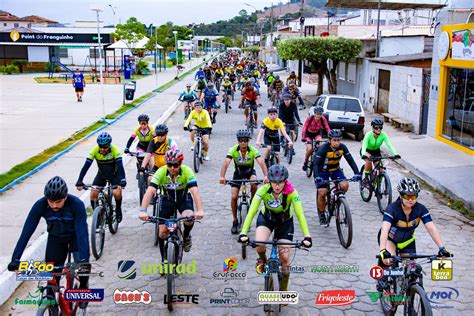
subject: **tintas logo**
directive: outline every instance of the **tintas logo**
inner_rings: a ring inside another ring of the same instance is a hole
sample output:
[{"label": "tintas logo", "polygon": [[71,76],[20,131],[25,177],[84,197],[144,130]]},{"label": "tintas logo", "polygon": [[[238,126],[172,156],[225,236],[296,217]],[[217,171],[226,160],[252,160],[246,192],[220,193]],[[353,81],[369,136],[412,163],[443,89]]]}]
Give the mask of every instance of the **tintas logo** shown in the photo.
[{"label": "tintas logo", "polygon": [[230,258],[226,258],[224,261],[223,266],[223,272],[233,272],[237,271],[237,259],[234,257]]},{"label": "tintas logo", "polygon": [[137,274],[137,270],[136,268],[135,261],[131,260],[123,260],[118,262],[118,269],[119,275],[117,276],[121,279],[126,279],[130,280],[131,279],[135,279]]}]

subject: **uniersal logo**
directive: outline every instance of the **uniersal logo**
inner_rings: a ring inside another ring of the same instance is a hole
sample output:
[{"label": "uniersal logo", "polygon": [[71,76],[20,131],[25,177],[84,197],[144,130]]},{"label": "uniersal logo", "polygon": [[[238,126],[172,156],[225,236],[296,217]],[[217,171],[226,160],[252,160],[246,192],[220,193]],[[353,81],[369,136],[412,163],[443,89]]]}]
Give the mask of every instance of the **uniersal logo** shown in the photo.
[{"label": "uniersal logo", "polygon": [[227,258],[224,260],[223,267],[223,272],[233,272],[237,271],[237,259],[234,257],[230,257],[232,258]]},{"label": "uniersal logo", "polygon": [[294,291],[259,291],[258,294],[258,303],[261,304],[298,304],[299,295],[298,292]]},{"label": "uniersal logo", "polygon": [[104,297],[104,289],[67,289],[64,293],[64,297],[66,301],[79,302],[98,302],[103,301]]},{"label": "uniersal logo", "polygon": [[442,260],[433,260],[431,264],[431,274],[432,280],[439,281],[445,281],[452,280],[453,275],[452,274],[452,260],[444,259],[440,259]]},{"label": "uniersal logo", "polygon": [[173,273],[182,274],[196,274],[196,259],[193,259],[191,263],[187,264],[182,263],[178,264],[169,264],[166,258],[162,264],[142,264],[142,274],[154,274],[158,273],[163,274],[169,274]]},{"label": "uniersal logo", "polygon": [[341,306],[350,305],[355,299],[355,290],[328,290],[319,293],[316,297],[316,305],[321,306]]}]

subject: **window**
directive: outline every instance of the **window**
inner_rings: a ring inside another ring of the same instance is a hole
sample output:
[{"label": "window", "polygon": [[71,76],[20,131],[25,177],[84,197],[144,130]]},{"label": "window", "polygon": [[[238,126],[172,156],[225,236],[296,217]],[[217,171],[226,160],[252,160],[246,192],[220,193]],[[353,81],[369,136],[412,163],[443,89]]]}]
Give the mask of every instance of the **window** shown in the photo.
[{"label": "window", "polygon": [[[99,49],[95,47],[91,48],[90,49],[90,58],[99,58]],[[102,57],[106,56],[104,55],[104,51],[102,48]]]},{"label": "window", "polygon": [[346,80],[346,63],[344,62],[340,62],[338,66],[338,74],[339,74],[338,78],[341,80]]},{"label": "window", "polygon": [[59,48],[59,58],[66,58],[70,57],[68,55],[68,49],[66,48]]},{"label": "window", "polygon": [[322,96],[318,98],[315,103],[314,106],[319,106],[323,107],[326,97]]},{"label": "window", "polygon": [[355,63],[349,63],[348,66],[347,70],[347,74],[346,77],[348,82],[355,83],[356,81],[356,76],[357,70],[356,72],[357,66]]},{"label": "window", "polygon": [[19,23],[14,23],[14,27],[19,27]]},{"label": "window", "polygon": [[354,99],[338,98],[330,98],[328,104],[328,110],[336,111],[351,112],[361,112],[361,108],[358,100]]}]

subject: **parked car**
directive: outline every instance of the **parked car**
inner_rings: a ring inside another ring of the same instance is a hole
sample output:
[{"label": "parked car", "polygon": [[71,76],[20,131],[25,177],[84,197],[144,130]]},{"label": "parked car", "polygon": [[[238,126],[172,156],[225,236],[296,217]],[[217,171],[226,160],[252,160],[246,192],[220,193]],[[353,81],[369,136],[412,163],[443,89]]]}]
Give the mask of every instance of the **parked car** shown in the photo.
[{"label": "parked car", "polygon": [[364,136],[364,132],[365,114],[359,99],[351,96],[342,95],[324,94],[318,97],[313,106],[319,106],[323,107],[324,111],[323,115],[327,118],[329,125],[331,129],[340,129],[346,132],[354,134],[357,141],[361,141]]},{"label": "parked car", "polygon": [[474,135],[474,97],[470,97],[465,100],[464,107],[454,110],[454,119],[456,120],[456,124],[460,130],[462,128],[464,132]]}]

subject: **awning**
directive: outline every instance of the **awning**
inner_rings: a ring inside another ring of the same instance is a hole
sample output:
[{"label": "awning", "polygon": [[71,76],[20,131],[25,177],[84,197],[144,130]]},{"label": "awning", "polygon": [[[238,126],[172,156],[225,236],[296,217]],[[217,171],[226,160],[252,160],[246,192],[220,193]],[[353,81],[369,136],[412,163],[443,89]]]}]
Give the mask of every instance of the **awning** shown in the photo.
[{"label": "awning", "polygon": [[[130,44],[124,41],[125,40],[120,40],[114,43],[107,48],[110,49],[143,49],[148,42],[150,40],[146,37],[144,37],[136,43]],[[163,48],[161,46],[157,48]]]},{"label": "awning", "polygon": [[[411,0],[380,0],[381,10],[391,10],[414,9],[439,9],[447,5],[447,0],[419,0],[415,1]],[[361,9],[377,9],[378,5],[378,0],[328,0],[325,7],[356,8]]]}]

